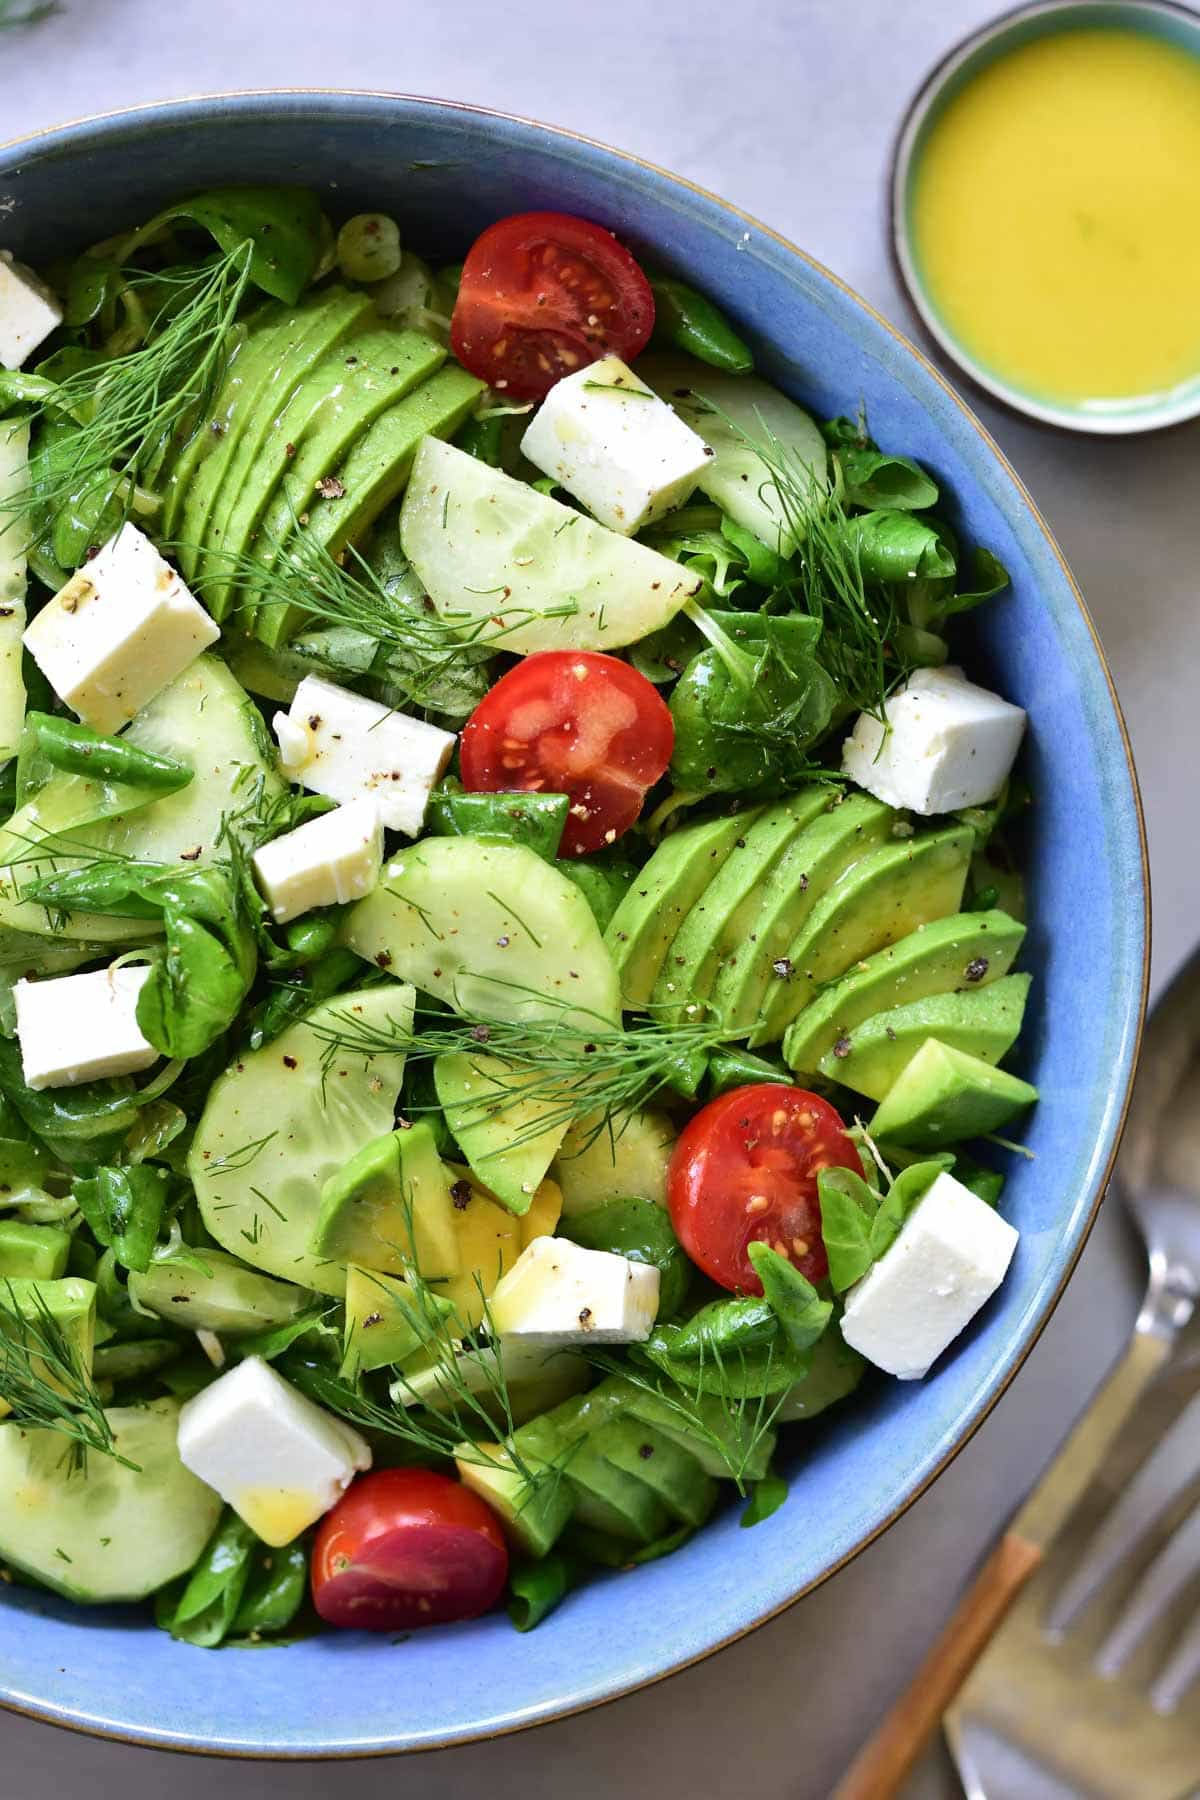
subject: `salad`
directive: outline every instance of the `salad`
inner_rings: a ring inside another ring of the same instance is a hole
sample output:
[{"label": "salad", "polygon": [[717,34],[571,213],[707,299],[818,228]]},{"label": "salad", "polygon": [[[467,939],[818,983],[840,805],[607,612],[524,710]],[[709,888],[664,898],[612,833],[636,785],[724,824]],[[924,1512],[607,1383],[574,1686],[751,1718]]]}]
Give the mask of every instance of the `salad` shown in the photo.
[{"label": "salad", "polygon": [[0,256],[0,1566],[79,1602],[150,1602],[159,1626],[192,1645],[279,1643],[326,1626],[403,1632],[505,1606],[519,1630],[535,1627],[581,1581],[673,1552],[734,1500],[752,1525],[784,1500],[787,1441],[867,1379],[924,1377],[1003,1279],[1015,1246],[993,1149],[1037,1091],[1000,1065],[1018,1038],[1028,990],[1016,839],[1028,794],[1013,772],[1026,717],[951,661],[955,618],[1008,585],[995,556],[958,543],[933,477],[854,416],[818,421],[755,373],[752,349],[703,294],[640,265],[607,229],[553,212],[497,220],[454,267],[432,270],[382,214],[331,225],[310,192],[251,187],[203,193],[40,273]]}]

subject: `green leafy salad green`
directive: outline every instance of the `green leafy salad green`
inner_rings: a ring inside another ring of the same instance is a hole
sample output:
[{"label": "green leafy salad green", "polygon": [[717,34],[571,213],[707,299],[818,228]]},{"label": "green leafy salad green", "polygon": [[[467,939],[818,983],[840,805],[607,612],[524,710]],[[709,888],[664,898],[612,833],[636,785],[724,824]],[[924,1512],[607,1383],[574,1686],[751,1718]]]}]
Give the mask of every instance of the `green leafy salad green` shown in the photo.
[{"label": "green leafy salad green", "polygon": [[679,1551],[724,1506],[763,1529],[787,1502],[791,1440],[869,1379],[919,1379],[1001,1282],[1017,1236],[998,1211],[1012,1129],[1037,1090],[1006,1067],[1026,1009],[1019,750],[1024,714],[951,660],[958,615],[1002,597],[1009,577],[992,551],[961,544],[937,478],[858,416],[817,420],[763,375],[735,317],[669,269],[645,271],[607,230],[558,213],[497,220],[453,268],[431,268],[384,213],[331,221],[304,190],[252,187],[208,191],[39,272],[0,258],[0,1566],[84,1603],[146,1602],[160,1628],[196,1647],[281,1645],[320,1628],[406,1631],[505,1607],[519,1632],[539,1626],[582,1581]]}]

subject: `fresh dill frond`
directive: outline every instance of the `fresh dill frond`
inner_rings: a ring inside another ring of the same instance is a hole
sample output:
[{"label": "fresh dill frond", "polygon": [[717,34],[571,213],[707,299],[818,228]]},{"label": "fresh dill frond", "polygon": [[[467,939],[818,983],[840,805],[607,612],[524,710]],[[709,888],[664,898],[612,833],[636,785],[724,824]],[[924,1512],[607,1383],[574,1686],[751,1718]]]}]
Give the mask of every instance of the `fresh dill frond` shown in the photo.
[{"label": "fresh dill frond", "polygon": [[589,1143],[606,1130],[614,1131],[692,1057],[736,1040],[720,1022],[701,1019],[674,1025],[650,1018],[631,1028],[613,1024],[605,1015],[519,984],[487,978],[506,1002],[527,998],[536,1004],[536,1013],[525,1019],[499,1019],[468,1010],[455,1018],[418,1008],[411,1026],[398,1019],[382,1027],[364,1024],[351,1013],[333,1014],[331,1022],[311,1027],[323,1046],[326,1070],[340,1056],[404,1053],[411,1063],[457,1052],[474,1058],[479,1087],[478,1096],[455,1107],[456,1123],[465,1128],[536,1108],[536,1117],[504,1136],[507,1149],[594,1115]]},{"label": "fresh dill frond", "polygon": [[35,460],[30,486],[8,497],[1,510],[25,512],[32,503],[49,511],[114,478],[129,499],[153,460],[184,425],[203,416],[223,373],[233,329],[248,286],[253,243],[249,240],[197,268],[129,274],[131,291],[143,284],[166,289],[166,297],[150,321],[148,340],[140,347],[70,374],[57,387],[53,397],[34,409],[34,416],[53,410],[76,421],[71,433],[55,441],[52,456]]},{"label": "fresh dill frond", "polygon": [[68,1454],[73,1471],[84,1469],[88,1450],[103,1454],[135,1471],[138,1467],[118,1452],[112,1428],[79,1352],[36,1287],[29,1288],[29,1307],[19,1306],[11,1281],[0,1290],[0,1393],[10,1408],[8,1420],[23,1427],[54,1432],[68,1440]]},{"label": "fresh dill frond", "polygon": [[461,611],[440,614],[412,578],[406,595],[406,568],[382,577],[356,549],[348,547],[340,559],[298,526],[270,561],[255,555],[206,549],[207,566],[192,583],[201,594],[211,586],[240,595],[233,612],[254,615],[265,607],[283,604],[329,626],[348,628],[362,634],[385,656],[384,666],[375,672],[401,685],[417,705],[460,665],[465,650],[486,653],[502,650],[511,633],[534,620],[566,618],[578,611],[573,600],[543,609],[507,609],[502,619]]}]

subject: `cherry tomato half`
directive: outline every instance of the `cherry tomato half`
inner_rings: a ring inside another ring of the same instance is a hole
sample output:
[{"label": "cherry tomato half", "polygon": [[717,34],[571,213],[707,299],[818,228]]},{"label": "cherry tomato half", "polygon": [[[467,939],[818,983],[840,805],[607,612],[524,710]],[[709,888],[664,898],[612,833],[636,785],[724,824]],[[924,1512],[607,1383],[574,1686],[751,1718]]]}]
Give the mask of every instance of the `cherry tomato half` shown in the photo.
[{"label": "cherry tomato half", "polygon": [[466,256],[451,325],[451,350],[469,371],[515,399],[541,399],[557,380],[611,352],[628,361],[646,347],[655,319],[651,287],[636,261],[608,230],[586,220],[550,211],[507,216],[483,231]]},{"label": "cherry tomato half", "polygon": [[436,1624],[476,1617],[495,1604],[507,1579],[508,1553],[500,1525],[487,1505],[461,1483],[431,1471],[405,1468],[381,1470],[358,1477],[319,1526],[312,1555],[312,1593],[317,1612],[327,1623],[340,1627],[382,1631]]},{"label": "cherry tomato half", "polygon": [[499,680],[472,714],[461,735],[460,762],[463,784],[470,791],[536,791],[568,794],[571,803],[559,855],[577,856],[606,847],[638,819],[646,791],[663,775],[671,759],[675,731],[669,709],[653,685],[629,664],[601,653],[549,651],[530,655]]},{"label": "cherry tomato half", "polygon": [[761,1240],[787,1257],[810,1281],[820,1281],[828,1272],[817,1193],[817,1173],[827,1167],[845,1167],[861,1173],[860,1159],[835,1109],[817,1095],[802,1089],[766,1083],[737,1088],[709,1103],[687,1124],[674,1150],[668,1172],[668,1204],[675,1231],[687,1255],[716,1282],[729,1289],[761,1295],[762,1285],[748,1257],[748,1245]]}]

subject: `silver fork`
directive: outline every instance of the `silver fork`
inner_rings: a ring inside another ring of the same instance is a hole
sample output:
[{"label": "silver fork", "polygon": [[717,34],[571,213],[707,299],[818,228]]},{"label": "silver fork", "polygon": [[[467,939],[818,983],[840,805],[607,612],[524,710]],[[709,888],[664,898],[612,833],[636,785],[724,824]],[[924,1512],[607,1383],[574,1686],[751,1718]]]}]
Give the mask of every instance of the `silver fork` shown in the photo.
[{"label": "silver fork", "polygon": [[[1200,1697],[1191,1692],[1200,1675],[1200,1352],[1183,1353],[1167,1366],[1166,1351],[1191,1318],[1200,1286],[1200,952],[1182,970],[1152,1015],[1115,1184],[1144,1233],[1150,1265],[1147,1293],[1131,1349],[1022,1515],[1066,1473],[1071,1451],[1097,1409],[1110,1404],[1106,1442],[1075,1458],[1073,1504],[1058,1511],[1065,1528],[1047,1536],[1048,1554],[946,1714],[946,1734],[971,1800],[1034,1800],[1049,1775],[1096,1800],[1176,1800],[1200,1791]],[[1141,1364],[1114,1405],[1113,1386],[1134,1359]]]},{"label": "silver fork", "polygon": [[[1200,1472],[1200,1412],[1191,1410],[1118,1507],[1085,1562],[1079,1556],[1150,1446],[1181,1414],[1200,1378],[1200,1361],[1172,1355],[1200,1294],[1200,950],[1171,985],[1150,1019],[1115,1183],[1146,1240],[1149,1285],[1131,1342],[987,1561],[921,1668],[839,1783],[833,1800],[891,1800],[944,1711],[948,1738],[973,1800],[1034,1800],[1039,1770],[1065,1767],[1088,1793],[1120,1800],[1176,1800],[1200,1786],[1200,1722],[1193,1734],[1188,1706],[1167,1705],[1185,1692],[1197,1650],[1195,1636],[1185,1636],[1157,1674],[1159,1709],[1146,1702],[1143,1654],[1163,1613],[1175,1614],[1173,1600],[1200,1550],[1198,1525],[1175,1541],[1140,1600],[1130,1601],[1130,1546],[1148,1544],[1151,1526],[1183,1525],[1171,1512]],[[1122,1767],[1122,1747],[1143,1715],[1155,1740],[1152,1749],[1172,1785],[1152,1787],[1140,1762]],[[988,1745],[1019,1761],[1020,1776],[997,1777]],[[1120,1598],[1105,1631],[1092,1602],[1102,1589]],[[1091,1740],[1106,1750],[1085,1781],[1081,1765]],[[1184,1731],[1179,1755],[1162,1751],[1160,1741]],[[1046,1632],[1045,1614],[1064,1595]],[[1092,1668],[1102,1652],[1107,1678]],[[981,1781],[985,1760],[993,1778]]]}]

